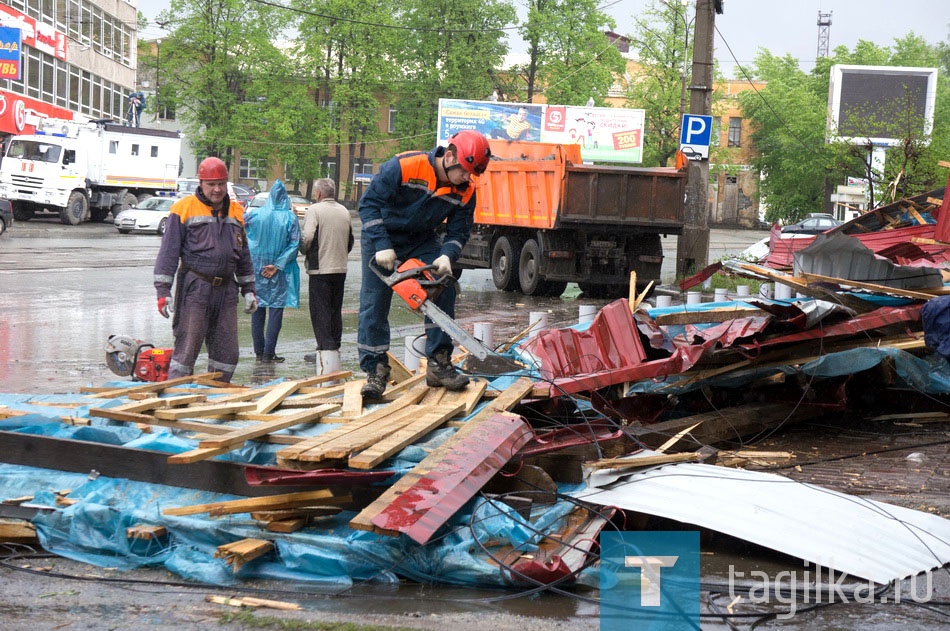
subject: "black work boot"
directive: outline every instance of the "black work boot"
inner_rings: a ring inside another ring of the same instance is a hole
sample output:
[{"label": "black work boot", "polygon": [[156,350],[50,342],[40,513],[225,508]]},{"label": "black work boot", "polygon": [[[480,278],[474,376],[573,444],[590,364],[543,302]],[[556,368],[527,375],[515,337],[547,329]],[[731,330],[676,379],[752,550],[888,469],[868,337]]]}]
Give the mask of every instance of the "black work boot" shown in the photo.
[{"label": "black work boot", "polygon": [[366,382],[361,389],[361,397],[369,399],[377,399],[381,398],[387,387],[390,373],[390,368],[388,364],[382,363],[378,363],[373,371],[368,373]]},{"label": "black work boot", "polygon": [[444,387],[448,390],[453,391],[459,391],[465,388],[469,382],[469,378],[459,373],[451,362],[450,352],[445,350],[440,350],[435,353],[435,355],[428,360],[426,371],[426,384],[430,387]]}]

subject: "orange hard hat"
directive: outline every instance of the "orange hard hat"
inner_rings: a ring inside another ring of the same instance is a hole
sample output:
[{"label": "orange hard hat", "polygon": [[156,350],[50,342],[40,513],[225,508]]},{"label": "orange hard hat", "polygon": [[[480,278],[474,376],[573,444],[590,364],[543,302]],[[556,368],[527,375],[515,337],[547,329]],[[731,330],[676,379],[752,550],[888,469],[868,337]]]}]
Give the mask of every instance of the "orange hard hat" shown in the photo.
[{"label": "orange hard hat", "polygon": [[462,130],[450,137],[449,143],[455,146],[457,159],[459,163],[465,170],[474,175],[480,175],[485,171],[492,156],[487,138],[482,133],[472,130]]},{"label": "orange hard hat", "polygon": [[226,165],[219,157],[206,157],[199,165],[197,175],[199,180],[227,180],[229,176],[228,170]]}]

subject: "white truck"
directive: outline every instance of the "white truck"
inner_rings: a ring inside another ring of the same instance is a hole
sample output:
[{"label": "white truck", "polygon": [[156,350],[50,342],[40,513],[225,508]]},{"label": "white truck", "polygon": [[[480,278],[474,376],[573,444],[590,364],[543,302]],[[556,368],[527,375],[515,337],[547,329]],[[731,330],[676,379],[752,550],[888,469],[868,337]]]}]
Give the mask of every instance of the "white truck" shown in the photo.
[{"label": "white truck", "polygon": [[106,120],[81,120],[41,119],[34,134],[13,136],[9,140],[0,165],[0,197],[10,200],[16,220],[26,221],[43,212],[57,213],[63,224],[77,225],[85,221],[104,221],[111,211],[114,215],[147,197],[159,194],[174,194],[181,165],[181,139],[177,132],[124,126]]}]

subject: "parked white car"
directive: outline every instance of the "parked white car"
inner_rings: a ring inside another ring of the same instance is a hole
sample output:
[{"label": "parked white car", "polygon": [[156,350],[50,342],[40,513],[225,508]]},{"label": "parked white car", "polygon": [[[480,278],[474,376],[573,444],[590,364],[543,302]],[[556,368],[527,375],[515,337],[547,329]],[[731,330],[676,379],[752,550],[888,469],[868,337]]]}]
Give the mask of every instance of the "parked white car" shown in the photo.
[{"label": "parked white car", "polygon": [[167,223],[170,208],[179,199],[171,197],[149,197],[130,208],[119,213],[114,220],[114,225],[121,234],[128,234],[134,232],[154,233],[160,235],[164,234]]}]

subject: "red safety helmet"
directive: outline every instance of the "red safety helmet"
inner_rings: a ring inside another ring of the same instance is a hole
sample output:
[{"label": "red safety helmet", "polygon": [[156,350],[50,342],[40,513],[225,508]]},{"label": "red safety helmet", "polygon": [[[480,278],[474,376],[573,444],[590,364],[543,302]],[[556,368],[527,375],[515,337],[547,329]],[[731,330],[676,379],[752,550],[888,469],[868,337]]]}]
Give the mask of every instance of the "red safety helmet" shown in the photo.
[{"label": "red safety helmet", "polygon": [[199,180],[229,180],[229,175],[228,170],[226,165],[219,157],[206,157],[199,165],[197,175]]},{"label": "red safety helmet", "polygon": [[474,175],[481,175],[486,169],[492,156],[487,138],[482,133],[472,130],[462,130],[450,137],[449,143],[455,146],[457,159],[459,163],[465,170]]}]

